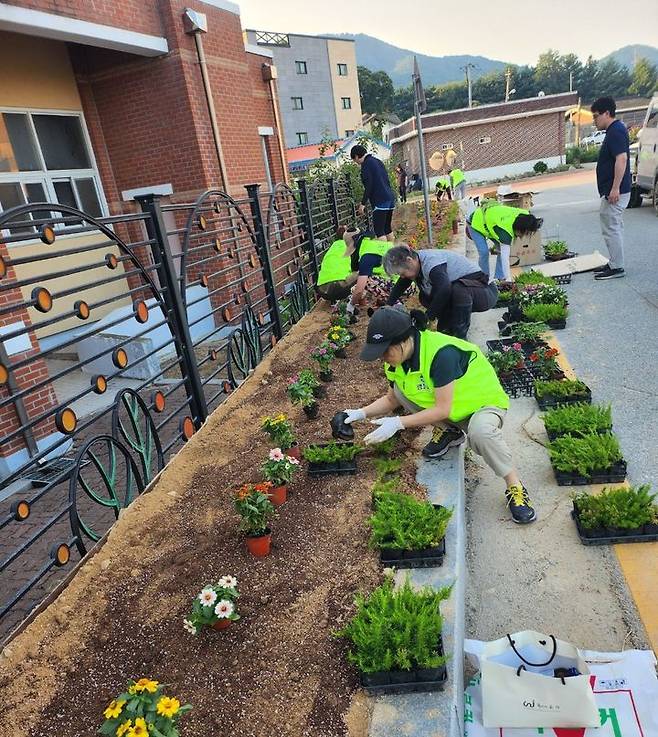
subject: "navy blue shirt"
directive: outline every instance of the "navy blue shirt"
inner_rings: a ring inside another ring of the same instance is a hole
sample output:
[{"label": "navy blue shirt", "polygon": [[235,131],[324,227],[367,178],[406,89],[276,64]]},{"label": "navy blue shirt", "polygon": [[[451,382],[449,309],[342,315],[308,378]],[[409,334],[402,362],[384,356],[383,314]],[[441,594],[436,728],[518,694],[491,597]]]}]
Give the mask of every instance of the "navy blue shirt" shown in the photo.
[{"label": "navy blue shirt", "polygon": [[364,205],[369,201],[373,209],[394,209],[395,205],[395,198],[385,166],[379,159],[368,153],[361,165],[361,179],[364,186],[364,195],[362,201]]},{"label": "navy blue shirt", "polygon": [[598,192],[601,197],[607,197],[610,193],[614,179],[614,169],[616,157],[625,152],[627,156],[626,168],[620,186],[620,194],[630,193],[631,187],[630,160],[629,151],[629,137],[626,127],[622,121],[614,120],[607,129],[604,140],[599,152],[596,170]]}]

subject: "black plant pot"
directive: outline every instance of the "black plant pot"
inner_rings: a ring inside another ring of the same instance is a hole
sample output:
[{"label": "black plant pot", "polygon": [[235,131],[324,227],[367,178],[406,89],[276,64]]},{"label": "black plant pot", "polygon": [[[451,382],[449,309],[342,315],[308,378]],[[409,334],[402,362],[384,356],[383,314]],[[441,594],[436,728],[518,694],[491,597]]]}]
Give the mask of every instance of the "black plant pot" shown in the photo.
[{"label": "black plant pot", "polygon": [[337,439],[348,441],[354,440],[354,430],[351,425],[344,422],[347,417],[347,412],[339,412],[335,414],[330,423],[332,431],[332,436]]},{"label": "black plant pot", "polygon": [[314,397],[319,399],[326,398],[326,388],[320,385],[313,389],[313,393]]},{"label": "black plant pot", "polygon": [[345,359],[347,358],[347,354],[345,348],[340,348],[334,354],[336,358]]},{"label": "black plant pot", "polygon": [[319,404],[316,402],[311,403],[313,404],[307,406],[303,406],[303,410],[306,415],[308,419],[314,419],[318,417],[319,411]]},{"label": "black plant pot", "polygon": [[329,369],[325,370],[327,371],[320,371],[319,374],[319,378],[324,382],[331,382],[333,379],[333,372]]}]

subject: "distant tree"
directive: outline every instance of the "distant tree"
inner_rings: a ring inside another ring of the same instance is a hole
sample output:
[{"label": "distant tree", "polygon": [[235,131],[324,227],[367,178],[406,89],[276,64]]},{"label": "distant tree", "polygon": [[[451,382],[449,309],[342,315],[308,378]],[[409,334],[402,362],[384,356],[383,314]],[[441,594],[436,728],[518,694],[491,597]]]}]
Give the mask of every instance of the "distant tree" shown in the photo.
[{"label": "distant tree", "polygon": [[363,66],[357,67],[362,112],[371,114],[388,112],[392,110],[394,105],[394,94],[395,92],[391,78],[386,72],[380,71],[374,72]]},{"label": "distant tree", "polygon": [[511,88],[515,89],[516,91],[512,99],[520,99],[537,96],[538,88],[534,78],[534,68],[525,64],[524,66],[512,66]]},{"label": "distant tree", "polygon": [[590,55],[585,63],[582,67],[577,81],[576,88],[583,102],[592,102],[598,96],[597,91],[597,86],[599,78],[599,62]]},{"label": "distant tree", "polygon": [[547,94],[553,94],[568,91],[569,87],[569,71],[566,64],[565,57],[563,57],[555,50],[550,49],[540,54],[535,68],[534,75],[535,82],[539,90],[543,90]]},{"label": "distant tree", "polygon": [[628,89],[630,94],[646,97],[651,96],[658,86],[658,72],[656,66],[650,62],[647,58],[643,57],[636,62],[632,74],[632,82]]},{"label": "distant tree", "polygon": [[631,82],[631,75],[628,69],[617,62],[612,58],[608,59],[599,63],[598,71],[596,76],[594,96],[597,97],[601,96],[622,97],[626,95]]},{"label": "distant tree", "polygon": [[[414,115],[414,99],[413,88],[411,85],[404,88],[399,88],[395,90],[393,98],[393,110],[398,116],[403,121]],[[428,92],[430,90],[426,90],[426,97]]]},{"label": "distant tree", "polygon": [[481,104],[488,104],[496,102],[504,101],[505,95],[505,76],[503,72],[492,72],[481,77],[474,81],[472,93],[474,98]]}]

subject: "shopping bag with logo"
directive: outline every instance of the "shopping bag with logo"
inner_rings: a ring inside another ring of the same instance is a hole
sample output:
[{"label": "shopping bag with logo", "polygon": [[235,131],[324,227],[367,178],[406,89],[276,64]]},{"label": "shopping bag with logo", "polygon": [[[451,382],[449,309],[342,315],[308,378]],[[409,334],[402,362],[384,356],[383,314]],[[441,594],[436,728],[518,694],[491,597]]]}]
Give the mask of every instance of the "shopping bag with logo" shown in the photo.
[{"label": "shopping bag with logo", "polygon": [[[599,720],[597,727],[588,729],[552,728],[487,728],[483,727],[481,675],[474,677],[465,690],[464,737],[658,737],[658,680],[655,675],[656,659],[652,651],[631,650],[620,653],[602,653],[590,651],[579,651],[591,670],[590,681],[596,702]],[[468,639],[465,644],[466,652],[478,658],[486,643]]]},{"label": "shopping bag with logo", "polygon": [[567,642],[532,631],[522,631],[485,644],[480,660],[482,681],[483,721],[485,727],[594,727],[599,725],[599,718],[589,678],[589,668],[575,647]]}]

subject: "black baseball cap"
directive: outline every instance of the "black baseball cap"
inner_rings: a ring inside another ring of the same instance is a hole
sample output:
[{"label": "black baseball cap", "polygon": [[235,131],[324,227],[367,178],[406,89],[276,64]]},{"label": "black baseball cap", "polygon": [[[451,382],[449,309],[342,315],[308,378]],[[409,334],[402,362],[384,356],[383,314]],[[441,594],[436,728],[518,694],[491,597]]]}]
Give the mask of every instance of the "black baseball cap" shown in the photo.
[{"label": "black baseball cap", "polygon": [[380,358],[390,345],[395,342],[407,333],[412,325],[411,317],[407,312],[391,306],[385,306],[375,311],[368,324],[366,343],[361,351],[360,358],[365,361],[372,361]]}]

